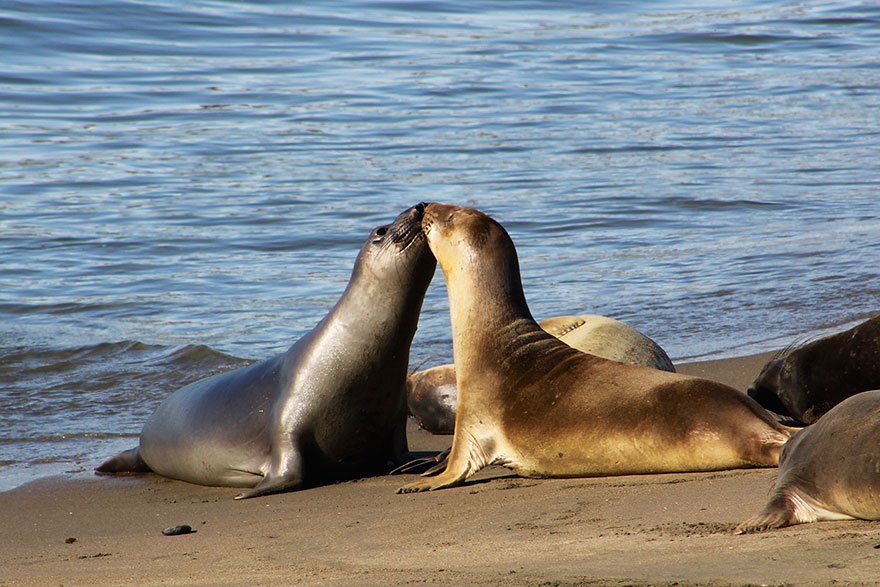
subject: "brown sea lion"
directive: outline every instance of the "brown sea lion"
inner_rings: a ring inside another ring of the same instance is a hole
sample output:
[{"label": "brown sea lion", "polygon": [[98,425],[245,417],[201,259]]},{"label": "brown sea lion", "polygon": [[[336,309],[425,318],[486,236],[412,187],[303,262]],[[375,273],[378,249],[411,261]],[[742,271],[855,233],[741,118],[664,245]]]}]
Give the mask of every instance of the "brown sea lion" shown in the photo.
[{"label": "brown sea lion", "polygon": [[857,394],[845,400],[829,411],[815,423],[797,432],[782,449],[777,481],[769,502],[761,513],[738,526],[736,532],[742,534],[816,521],[857,519],[880,520],[880,391],[874,390]]},{"label": "brown sea lion", "polygon": [[[654,341],[637,330],[618,320],[608,317],[590,314],[557,316],[544,319],[538,324],[546,331],[576,349],[608,359],[631,364],[639,364],[658,369],[674,372],[675,368],[667,353]],[[407,397],[409,413],[415,417],[420,427],[434,434],[449,434],[453,432],[457,402],[457,392],[454,365],[447,364],[412,373],[407,377]]]},{"label": "brown sea lion", "polygon": [[451,315],[454,361],[458,380],[459,405],[447,468],[437,476],[416,481],[401,488],[401,493],[434,490],[457,485],[488,464],[504,465],[523,477],[569,477],[713,470],[777,465],[779,451],[791,431],[778,423],[752,399],[720,383],[644,367],[619,363],[577,351],[543,330],[531,316],[523,291],[514,243],[500,224],[477,210],[442,204],[429,204],[423,217],[423,230],[445,277]]},{"label": "brown sea lion", "polygon": [[814,423],[826,412],[845,399],[857,393],[880,388],[880,315],[847,330],[821,338],[786,351],[767,364],[748,390],[748,394],[766,408],[782,415],[789,416],[806,424]]}]

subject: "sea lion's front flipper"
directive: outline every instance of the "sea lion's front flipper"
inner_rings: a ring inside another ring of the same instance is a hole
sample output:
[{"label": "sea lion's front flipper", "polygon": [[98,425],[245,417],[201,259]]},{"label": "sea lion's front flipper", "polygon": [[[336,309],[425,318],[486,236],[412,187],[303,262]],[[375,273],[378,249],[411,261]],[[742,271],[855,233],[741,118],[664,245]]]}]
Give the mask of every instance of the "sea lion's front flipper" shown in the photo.
[{"label": "sea lion's front flipper", "polygon": [[775,494],[761,513],[738,525],[733,532],[736,534],[743,534],[760,532],[772,529],[780,528],[800,523],[797,518],[794,505],[786,494],[780,491]]},{"label": "sea lion's front flipper", "polygon": [[274,458],[270,469],[260,482],[252,488],[236,496],[235,499],[245,499],[299,489],[303,487],[303,475],[302,456],[299,448],[293,445],[285,447],[283,453]]}]

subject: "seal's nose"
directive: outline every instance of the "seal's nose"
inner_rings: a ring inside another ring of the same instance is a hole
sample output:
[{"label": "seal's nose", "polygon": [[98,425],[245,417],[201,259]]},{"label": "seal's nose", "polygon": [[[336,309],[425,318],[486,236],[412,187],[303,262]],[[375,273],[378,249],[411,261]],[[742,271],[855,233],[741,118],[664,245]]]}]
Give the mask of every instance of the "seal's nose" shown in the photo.
[{"label": "seal's nose", "polygon": [[415,219],[421,220],[425,210],[427,203],[425,202],[420,202],[414,206],[410,209],[414,214]]}]

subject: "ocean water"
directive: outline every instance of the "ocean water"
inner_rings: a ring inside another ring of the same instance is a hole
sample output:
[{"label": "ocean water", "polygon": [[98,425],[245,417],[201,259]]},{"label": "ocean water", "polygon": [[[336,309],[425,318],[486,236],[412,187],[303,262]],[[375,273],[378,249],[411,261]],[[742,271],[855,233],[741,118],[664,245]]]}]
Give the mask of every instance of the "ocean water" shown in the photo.
[{"label": "ocean water", "polygon": [[[282,351],[321,319],[343,291],[358,249],[372,229],[418,201],[446,201],[481,208],[505,224],[517,245],[527,297],[535,317],[593,312],[620,318],[655,339],[677,360],[722,357],[767,350],[865,318],[880,307],[880,7],[874,2],[836,1],[794,2],[662,1],[586,2],[469,0],[284,2],[87,0],[1,1],[0,15],[0,491],[47,474],[86,475],[107,456],[134,445],[142,424],[163,397],[187,383]],[[411,357],[412,367],[451,360],[448,304],[439,273],[428,293]]]}]

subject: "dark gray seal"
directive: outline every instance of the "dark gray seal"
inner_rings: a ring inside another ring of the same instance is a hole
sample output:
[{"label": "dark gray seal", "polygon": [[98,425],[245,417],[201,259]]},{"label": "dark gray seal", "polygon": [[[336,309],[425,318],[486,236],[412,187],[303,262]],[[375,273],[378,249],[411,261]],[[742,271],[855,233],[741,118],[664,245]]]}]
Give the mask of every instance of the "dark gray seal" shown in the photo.
[{"label": "dark gray seal", "polygon": [[437,266],[421,230],[422,203],[400,214],[393,223],[374,230],[358,255],[348,286],[337,304],[318,325],[280,356],[188,385],[169,396],[150,417],[141,434],[139,447],[111,458],[96,469],[102,473],[147,471],[202,485],[252,488],[237,497],[244,498],[297,489],[322,482],[384,472],[407,459],[405,381],[410,350],[425,292]]},{"label": "dark gray seal", "polygon": [[821,338],[782,353],[767,364],[748,390],[748,394],[766,408],[781,415],[788,416],[806,424],[814,423],[826,412],[845,399],[857,393],[880,388],[880,315],[845,331]]},{"label": "dark gray seal", "polygon": [[824,415],[815,423],[795,433],[781,451],[778,478],[770,500],[762,512],[738,526],[736,532],[741,534],[824,520],[847,520],[851,519],[880,520],[880,391],[874,390],[857,394],[843,401]]}]

